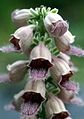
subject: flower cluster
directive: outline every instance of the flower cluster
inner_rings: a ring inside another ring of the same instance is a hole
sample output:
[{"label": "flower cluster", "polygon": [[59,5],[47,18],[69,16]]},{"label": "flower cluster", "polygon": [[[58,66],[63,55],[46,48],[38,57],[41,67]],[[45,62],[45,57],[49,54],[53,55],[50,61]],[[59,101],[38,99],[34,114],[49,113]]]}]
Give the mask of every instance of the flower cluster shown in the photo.
[{"label": "flower cluster", "polygon": [[[32,8],[28,9],[24,9],[18,10],[20,9],[14,10],[11,16],[12,18],[12,22],[16,25],[17,29],[11,36],[10,40],[10,45],[4,46],[0,48],[0,51],[3,52],[7,53],[11,52],[22,53],[26,55],[28,59],[29,60],[23,60],[17,61],[12,64],[8,64],[7,69],[8,73],[0,75],[0,83],[4,83],[8,82],[11,83],[15,83],[19,82],[23,80],[26,74],[28,74],[26,85],[23,90],[21,90],[18,94],[14,95],[14,96],[13,100],[9,104],[5,106],[5,109],[10,110],[14,110],[19,111],[21,115],[20,119],[53,119],[71,119],[71,115],[67,109],[65,107],[64,103],[70,103],[79,105],[83,106],[84,104],[83,100],[78,96],[79,89],[79,83],[72,80],[71,79],[74,73],[75,73],[79,70],[74,66],[74,64],[71,60],[70,55],[82,56],[84,55],[84,51],[83,50],[72,45],[74,41],[75,36],[69,31],[69,25],[66,20],[65,20],[58,14],[58,10],[56,8],[52,9],[49,7],[47,8],[43,6],[41,6],[41,7],[33,9]],[[42,111],[46,112],[45,113],[45,117],[41,117],[43,116]]]}]

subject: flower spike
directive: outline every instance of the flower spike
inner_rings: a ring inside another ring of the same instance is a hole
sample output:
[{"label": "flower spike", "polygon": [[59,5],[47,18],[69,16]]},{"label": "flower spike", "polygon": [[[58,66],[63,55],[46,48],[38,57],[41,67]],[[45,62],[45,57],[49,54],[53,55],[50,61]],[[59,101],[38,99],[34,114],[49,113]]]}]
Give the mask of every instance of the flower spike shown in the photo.
[{"label": "flower spike", "polygon": [[[20,114],[20,119],[72,119],[70,114],[69,112],[65,107],[64,103],[70,104],[75,104],[79,106],[84,106],[84,101],[78,96],[80,88],[79,83],[72,80],[71,81],[71,76],[75,74],[78,70],[78,69],[72,61],[70,55],[78,56],[79,57],[83,57],[84,55],[84,50],[73,45],[71,44],[75,42],[75,37],[70,31],[68,22],[62,18],[59,14],[57,9],[56,8],[52,9],[49,7],[48,8],[42,5],[39,7],[27,9],[16,9],[16,10],[12,12],[11,17],[12,21],[16,26],[18,29],[11,35],[10,42],[11,44],[1,47],[0,48],[0,52],[4,53],[8,53],[13,52],[21,53],[27,56],[27,59],[14,62],[13,64],[9,64],[7,67],[8,74],[1,74],[0,77],[0,83],[16,83],[21,81],[25,78],[27,78],[27,81],[25,87],[18,94],[14,95],[13,99],[9,104],[4,107],[7,110],[14,110],[19,112]],[[24,76],[27,74],[27,77]]]}]

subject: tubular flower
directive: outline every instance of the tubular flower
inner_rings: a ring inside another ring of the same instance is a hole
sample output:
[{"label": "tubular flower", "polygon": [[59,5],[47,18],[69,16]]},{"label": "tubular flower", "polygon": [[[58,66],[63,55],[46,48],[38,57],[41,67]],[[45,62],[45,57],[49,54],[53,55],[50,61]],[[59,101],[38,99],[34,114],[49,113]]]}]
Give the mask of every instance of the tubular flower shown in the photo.
[{"label": "tubular flower", "polygon": [[41,79],[43,80],[47,75],[48,71],[49,68],[52,67],[51,58],[51,54],[47,47],[45,47],[45,46],[42,42],[40,43],[39,44],[39,45],[32,49],[30,56],[30,65],[29,63],[30,70],[30,74],[33,78],[38,80]]},{"label": "tubular flower", "polygon": [[56,40],[55,38],[56,45],[57,43],[57,47],[61,52],[65,53],[69,51],[70,49],[70,43],[71,45],[74,41],[75,36],[73,36],[68,30],[65,34],[60,37],[59,36]]},{"label": "tubular flower", "polygon": [[22,97],[24,100],[24,102],[21,106],[21,113],[27,115],[31,115],[36,114],[39,110],[40,107],[42,103],[45,99],[45,86],[43,82],[41,81],[32,81],[28,83],[25,88],[25,92],[23,93]]},{"label": "tubular flower", "polygon": [[78,69],[71,60],[70,56],[61,52],[60,52],[58,56],[58,58],[60,58],[64,60],[69,66],[70,67],[72,72],[74,73],[78,71]]},{"label": "tubular flower", "polygon": [[68,29],[69,26],[68,26],[67,22],[63,20],[63,18],[58,14],[54,13],[50,13],[45,17],[44,22],[44,24],[46,29],[49,33],[51,35],[54,37],[59,37],[63,35]]},{"label": "tubular flower", "polygon": [[68,64],[63,60],[61,58],[53,57],[53,65],[54,63],[53,67],[50,68],[51,75],[54,80],[58,82],[60,82],[60,80],[67,81],[65,80],[69,80],[69,76],[70,78],[72,76],[72,72]]},{"label": "tubular flower", "polygon": [[[72,81],[64,81],[66,82],[61,81],[59,85],[60,89],[60,94],[59,92],[58,97],[65,103],[71,103],[72,99],[73,101],[76,95],[77,93],[78,95],[79,89],[79,83]],[[73,102],[73,104],[74,104],[74,103]]]},{"label": "tubular flower", "polygon": [[[27,84],[24,90],[23,90],[19,93],[14,96],[14,102],[13,100],[12,105],[14,106],[13,110],[14,109],[17,111],[21,112],[22,116],[23,115],[31,116],[35,114],[39,111],[39,109],[42,103],[45,99],[45,86],[43,81],[40,81],[36,80],[38,81],[30,80]],[[10,105],[7,107],[10,108]]]},{"label": "tubular flower", "polygon": [[14,34],[13,33],[11,40],[10,38],[10,42],[14,45],[17,50],[21,50],[22,51],[27,55],[29,55],[29,48],[33,39],[33,31],[35,27],[34,25],[28,25],[30,26],[25,26],[20,28],[16,30]]},{"label": "tubular flower", "polygon": [[48,99],[48,100],[45,107],[46,111],[47,119],[67,119],[70,115],[68,111],[66,109],[62,101],[62,99],[61,101],[58,97],[52,96]]},{"label": "tubular flower", "polygon": [[27,68],[29,68],[27,66],[29,62],[28,60],[23,61],[25,60],[20,60],[22,61],[17,61],[10,65],[10,64],[7,66],[8,74],[2,74],[0,77],[0,83],[9,82],[18,82],[24,79],[25,76],[28,70]]},{"label": "tubular flower", "polygon": [[27,25],[27,21],[29,20],[30,16],[30,10],[28,9],[19,9],[21,10],[17,9],[13,11],[11,15],[12,22],[18,27],[24,26]]}]

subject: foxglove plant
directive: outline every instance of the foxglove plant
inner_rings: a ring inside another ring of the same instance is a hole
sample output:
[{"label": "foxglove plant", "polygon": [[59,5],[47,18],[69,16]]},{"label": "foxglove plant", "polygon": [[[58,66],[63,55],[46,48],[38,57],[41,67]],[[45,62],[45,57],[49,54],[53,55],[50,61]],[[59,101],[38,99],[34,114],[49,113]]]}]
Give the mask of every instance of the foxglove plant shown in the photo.
[{"label": "foxglove plant", "polygon": [[24,79],[26,74],[28,74],[27,77],[27,82],[25,88],[18,93],[19,94],[14,95],[13,100],[7,105],[5,107],[6,110],[15,110],[19,112],[20,112],[20,119],[71,119],[71,115],[67,109],[66,110],[65,103],[67,103],[76,104],[80,106],[84,106],[84,103],[82,99],[78,96],[79,90],[79,83],[71,80],[72,76],[76,72],[78,71],[71,59],[70,55],[83,56],[84,56],[84,50],[82,50],[82,49],[72,45],[72,44],[75,40],[75,36],[69,31],[69,26],[66,20],[63,19],[58,13],[58,9],[55,8],[53,9],[42,6],[34,9],[31,8],[29,9],[14,10],[11,15],[13,23],[15,24],[18,29],[12,34],[10,40],[9,38],[10,43],[9,45],[1,47],[0,50],[1,52],[6,53],[12,52],[21,53],[25,54],[27,56],[28,60],[23,60],[17,61],[12,64],[7,65],[8,74],[1,74],[0,77],[0,83],[17,83],[23,80]]}]

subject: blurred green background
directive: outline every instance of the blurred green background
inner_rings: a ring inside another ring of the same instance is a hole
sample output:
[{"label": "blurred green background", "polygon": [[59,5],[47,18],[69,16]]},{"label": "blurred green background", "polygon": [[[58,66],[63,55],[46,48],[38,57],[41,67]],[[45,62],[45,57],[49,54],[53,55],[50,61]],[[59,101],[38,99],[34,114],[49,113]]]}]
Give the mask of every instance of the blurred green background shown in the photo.
[{"label": "blurred green background", "polygon": [[[55,7],[59,9],[59,13],[64,19],[68,21],[70,26],[70,30],[76,37],[75,43],[73,43],[77,46],[84,48],[84,1],[82,0],[45,0],[10,0],[4,1],[6,0],[0,0],[0,46],[5,45],[9,43],[10,34],[12,34],[16,29],[14,25],[11,21],[11,13],[14,9],[18,9],[27,8],[34,7],[32,8],[42,5],[49,6],[53,8]],[[13,85],[5,84],[0,84],[0,119],[18,119],[19,117],[18,113],[11,111],[13,112],[8,112],[4,111],[3,106],[9,102],[12,98],[13,94],[17,93],[19,90],[23,88],[23,84],[25,83],[24,81],[18,84]],[[83,93],[84,87],[84,58],[72,57],[72,59],[77,67],[79,67],[79,72],[72,77],[75,80],[80,82],[80,95],[84,100],[84,91]],[[6,65],[9,64],[10,64],[17,60],[22,59],[27,59],[27,57],[23,55],[19,54],[12,53],[8,54],[6,54],[0,53],[0,71],[1,73],[6,72]],[[70,111],[72,114],[73,119],[84,119],[84,107],[81,107],[70,105],[68,107]]]}]

